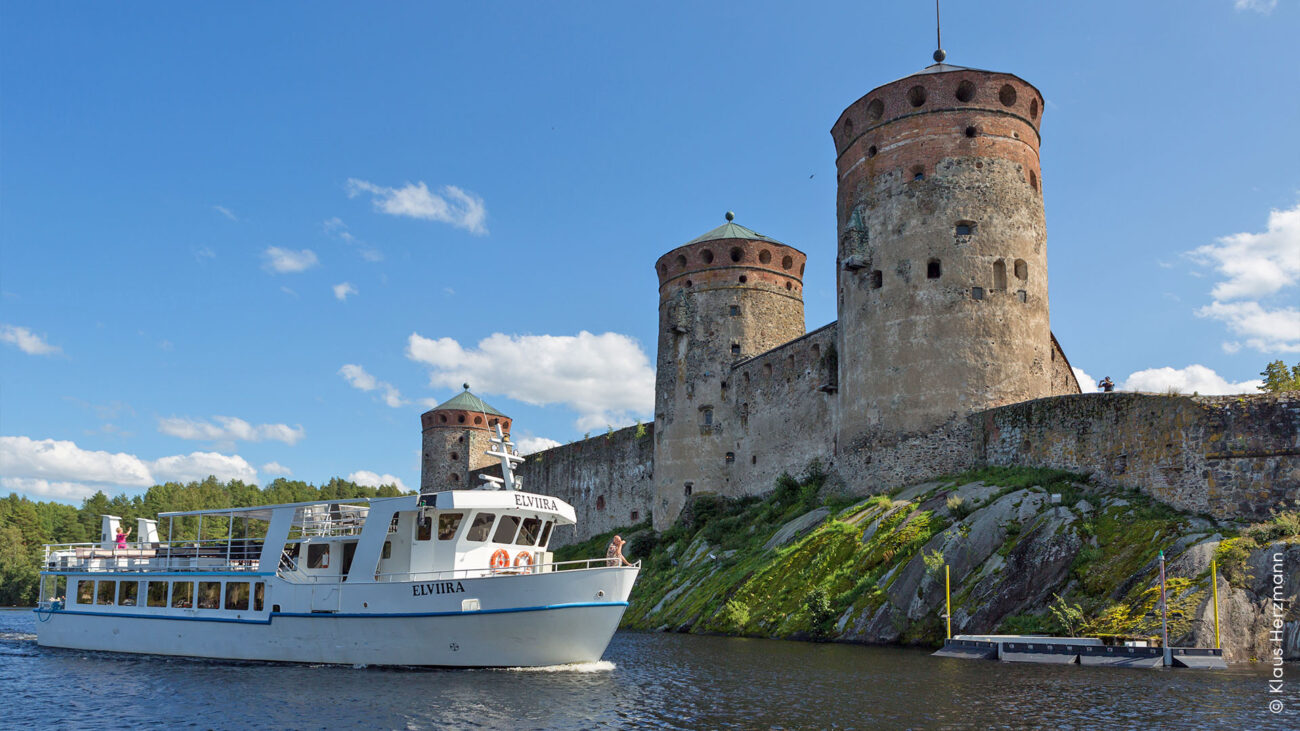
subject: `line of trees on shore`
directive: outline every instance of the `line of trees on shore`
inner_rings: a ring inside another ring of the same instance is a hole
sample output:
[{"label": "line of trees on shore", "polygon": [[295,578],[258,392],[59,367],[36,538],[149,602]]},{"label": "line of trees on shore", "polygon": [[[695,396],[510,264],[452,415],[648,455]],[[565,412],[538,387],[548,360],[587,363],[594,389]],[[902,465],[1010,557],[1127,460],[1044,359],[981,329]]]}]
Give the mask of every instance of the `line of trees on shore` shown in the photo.
[{"label": "line of trees on shore", "polygon": [[159,512],[183,511],[368,497],[394,497],[405,493],[394,486],[368,487],[337,478],[320,486],[279,478],[262,487],[237,480],[225,482],[210,478],[185,484],[171,482],[151,487],[141,495],[120,494],[110,498],[101,491],[83,501],[80,507],[54,502],[37,502],[13,493],[0,500],[0,606],[27,606],[35,604],[44,544],[98,541],[102,514],[121,516],[123,526],[133,527],[137,518],[156,519]]}]

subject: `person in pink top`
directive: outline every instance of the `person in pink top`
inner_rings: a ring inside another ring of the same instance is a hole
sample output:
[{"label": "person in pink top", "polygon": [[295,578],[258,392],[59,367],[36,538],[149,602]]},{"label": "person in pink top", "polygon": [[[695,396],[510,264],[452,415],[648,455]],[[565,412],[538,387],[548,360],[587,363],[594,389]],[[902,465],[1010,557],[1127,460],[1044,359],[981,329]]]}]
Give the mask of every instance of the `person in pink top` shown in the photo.
[{"label": "person in pink top", "polygon": [[131,530],[130,528],[123,529],[122,527],[118,527],[116,534],[116,548],[121,549],[127,549],[127,539],[130,534]]}]

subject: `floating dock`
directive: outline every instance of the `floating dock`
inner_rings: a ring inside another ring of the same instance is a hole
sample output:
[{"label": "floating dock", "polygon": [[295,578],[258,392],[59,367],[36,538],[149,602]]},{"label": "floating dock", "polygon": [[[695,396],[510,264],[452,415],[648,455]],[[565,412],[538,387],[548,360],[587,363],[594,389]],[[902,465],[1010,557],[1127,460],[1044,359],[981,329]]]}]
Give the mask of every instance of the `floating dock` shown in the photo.
[{"label": "floating dock", "polygon": [[1153,647],[1105,645],[1099,638],[1071,638],[1012,635],[959,635],[946,640],[943,648],[935,652],[933,656],[966,659],[980,659],[1047,664],[1076,664],[1097,666],[1156,668],[1164,667],[1210,669],[1227,669],[1220,648],[1188,648],[1170,647],[1167,661],[1164,648]]}]

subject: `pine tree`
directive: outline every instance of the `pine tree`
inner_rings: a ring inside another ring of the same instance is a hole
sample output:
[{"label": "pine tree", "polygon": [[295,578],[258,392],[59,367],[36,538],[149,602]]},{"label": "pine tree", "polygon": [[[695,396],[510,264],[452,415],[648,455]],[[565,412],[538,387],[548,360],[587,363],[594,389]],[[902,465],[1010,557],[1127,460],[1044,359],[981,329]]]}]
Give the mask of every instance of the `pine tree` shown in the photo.
[{"label": "pine tree", "polygon": [[1300,363],[1289,368],[1282,360],[1276,360],[1267,364],[1261,375],[1265,381],[1258,388],[1262,391],[1274,393],[1279,393],[1291,391],[1300,391]]}]

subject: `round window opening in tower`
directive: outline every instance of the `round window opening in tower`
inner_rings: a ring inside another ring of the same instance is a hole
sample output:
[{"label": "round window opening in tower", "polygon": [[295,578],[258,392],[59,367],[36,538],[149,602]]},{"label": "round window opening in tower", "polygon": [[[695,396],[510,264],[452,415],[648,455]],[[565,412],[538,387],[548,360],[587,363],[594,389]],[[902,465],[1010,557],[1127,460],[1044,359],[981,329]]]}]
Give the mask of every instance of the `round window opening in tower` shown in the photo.
[{"label": "round window opening in tower", "polygon": [[689,288],[693,286],[693,284],[692,280],[688,279],[687,279],[684,284],[685,287]]},{"label": "round window opening in tower", "polygon": [[782,260],[782,268],[788,270],[792,267],[793,263],[792,255],[785,255]]},{"label": "round window opening in tower", "polygon": [[918,85],[912,87],[907,94],[908,101],[912,107],[920,107],[925,103],[927,94],[923,86]]},{"label": "round window opening in tower", "polygon": [[748,279],[746,275],[740,275],[738,279],[739,283],[743,284],[747,283]]},{"label": "round window opening in tower", "polygon": [[732,262],[740,262],[743,258],[743,250],[739,247],[733,247],[730,251],[729,255]]},{"label": "round window opening in tower", "polygon": [[459,436],[457,441],[458,443],[462,443],[464,442],[464,438],[462,435],[460,438]]},{"label": "round window opening in tower", "polygon": [[977,136],[978,131],[975,126],[967,126],[964,131],[965,136],[968,138],[973,138]]},{"label": "round window opening in tower", "polygon": [[1030,106],[1030,118],[1036,120],[1039,111],[1039,107],[1037,99],[1032,99]]},{"label": "round window opening in tower", "polygon": [[462,423],[462,425],[465,421],[465,417],[462,413],[462,415],[458,415],[457,419],[458,423]]},{"label": "round window opening in tower", "polygon": [[475,416],[474,419],[474,424],[477,425],[482,425],[483,421],[482,417],[480,416]]},{"label": "round window opening in tower", "polygon": [[873,122],[879,120],[883,114],[883,102],[878,99],[874,99],[868,103],[866,111],[868,119]]},{"label": "round window opening in tower", "polygon": [[442,414],[440,414],[438,418],[440,423],[447,423],[447,416]]},{"label": "round window opening in tower", "polygon": [[1015,88],[1009,84],[1004,84],[999,91],[999,100],[1004,106],[1011,107],[1016,103],[1017,95]]},{"label": "round window opening in tower", "polygon": [[765,249],[760,252],[759,259],[760,263],[765,264],[769,264],[772,258],[770,250]]},{"label": "round window opening in tower", "polygon": [[919,181],[924,179],[924,169],[920,164],[912,167],[910,171],[912,180]]},{"label": "round window opening in tower", "polygon": [[685,255],[678,255],[676,259],[676,263],[678,268],[685,268],[687,261]]},{"label": "round window opening in tower", "polygon": [[704,249],[701,253],[701,258],[705,264],[711,264],[714,260],[714,256],[713,252],[709,249]]},{"label": "round window opening in tower", "polygon": [[878,153],[878,149],[876,145],[871,145],[867,151],[867,158],[873,158]]},{"label": "round window opening in tower", "polygon": [[962,80],[959,84],[956,90],[955,95],[958,100],[962,102],[969,102],[974,98],[976,87],[970,80]]},{"label": "round window opening in tower", "polygon": [[788,280],[785,284],[785,288],[789,291],[793,289],[793,283],[789,281]]}]

